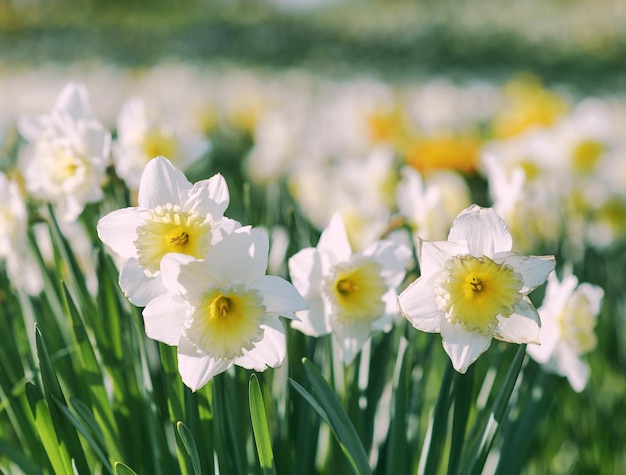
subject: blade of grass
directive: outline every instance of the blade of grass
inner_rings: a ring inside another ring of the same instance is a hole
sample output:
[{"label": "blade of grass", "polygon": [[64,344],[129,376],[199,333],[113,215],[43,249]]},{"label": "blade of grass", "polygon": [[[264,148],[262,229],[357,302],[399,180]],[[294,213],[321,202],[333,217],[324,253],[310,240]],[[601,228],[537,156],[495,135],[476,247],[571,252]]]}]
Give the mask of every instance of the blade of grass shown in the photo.
[{"label": "blade of grass", "polygon": [[202,473],[200,459],[195,441],[191,432],[186,425],[182,421],[177,421],[176,428],[178,433],[182,441],[187,452],[191,459],[192,467],[196,475],[201,475]]},{"label": "blade of grass", "polygon": [[269,475],[277,473],[274,465],[274,459],[269,428],[266,417],[264,404],[257,376],[252,374],[249,384],[249,404],[255,442],[261,468],[264,474]]},{"label": "blade of grass", "polygon": [[290,381],[298,391],[312,406],[329,426],[356,474],[368,474],[372,472],[366,453],[355,429],[336,395],[321,374],[318,368],[306,358],[302,358],[306,376],[313,387],[314,394],[310,393],[294,381]]},{"label": "blade of grass", "polygon": [[466,429],[472,401],[471,397],[472,393],[474,374],[474,366],[470,366],[465,374],[455,373],[453,385],[454,408],[448,467],[447,475],[452,475],[457,473],[466,436]]},{"label": "blade of grass", "polygon": [[526,352],[526,345],[524,344],[519,346],[500,389],[487,414],[479,436],[469,452],[467,459],[463,464],[462,475],[472,475],[481,473],[490,450],[498,430],[506,415],[509,401],[519,375]]},{"label": "blade of grass", "polygon": [[116,462],[114,465],[115,474],[118,475],[139,475],[129,467],[121,462]]}]

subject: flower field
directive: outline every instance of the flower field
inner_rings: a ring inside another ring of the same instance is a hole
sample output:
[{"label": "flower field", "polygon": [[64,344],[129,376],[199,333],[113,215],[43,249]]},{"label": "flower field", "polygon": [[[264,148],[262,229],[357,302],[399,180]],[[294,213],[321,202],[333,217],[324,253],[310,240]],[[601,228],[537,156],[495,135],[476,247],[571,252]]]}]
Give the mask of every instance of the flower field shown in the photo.
[{"label": "flower field", "polygon": [[[90,3],[82,14],[55,15],[50,5],[0,1],[0,323],[0,472],[10,474],[344,474],[617,474],[626,472],[626,300],[626,97],[620,77],[621,9],[612,16],[589,16],[588,21],[604,27],[592,37],[582,25],[574,43],[528,18],[529,12],[518,6],[506,21],[476,1],[472,16],[457,16],[421,1],[415,11],[404,2],[372,2],[360,13],[350,1],[297,10],[290,2],[270,2],[247,10],[237,3],[194,2],[185,15],[160,2],[141,20],[141,7]],[[406,64],[413,46],[431,45],[418,66]],[[586,9],[577,3],[562,21],[579,26]],[[498,46],[485,44],[506,37],[511,58]],[[534,51],[530,37],[545,41],[545,52]],[[491,33],[477,33],[480,12]],[[555,2],[546,2],[543,12],[556,13]],[[94,35],[84,33],[92,19]],[[375,29],[369,12],[381,21]]]}]

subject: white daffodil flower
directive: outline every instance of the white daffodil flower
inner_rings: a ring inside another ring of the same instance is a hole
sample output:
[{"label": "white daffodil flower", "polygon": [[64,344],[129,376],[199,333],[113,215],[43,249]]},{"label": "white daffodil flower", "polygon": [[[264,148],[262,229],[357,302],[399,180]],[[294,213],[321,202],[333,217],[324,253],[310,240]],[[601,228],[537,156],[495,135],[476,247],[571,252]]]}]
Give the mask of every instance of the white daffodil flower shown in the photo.
[{"label": "white daffodil flower", "polygon": [[589,367],[583,359],[584,355],[596,347],[597,341],[594,330],[604,293],[603,288],[587,283],[578,284],[578,278],[572,274],[571,266],[567,266],[560,282],[554,273],[549,276],[544,302],[538,310],[541,317],[542,326],[539,338],[541,346],[527,347],[527,353],[548,371],[567,377],[574,391],[581,392],[587,384],[590,374]]},{"label": "white daffodil flower", "polygon": [[75,221],[83,210],[86,204],[99,201],[104,196],[101,188],[109,161],[111,135],[92,115],[89,104],[87,90],[82,84],[70,83],[61,92],[50,115],[20,118],[18,125],[20,133],[29,143],[21,164],[27,190],[35,198],[55,204],[59,211],[60,218],[66,221]]},{"label": "white daffodil flower", "polygon": [[238,227],[240,223],[222,216],[229,203],[229,195],[225,179],[218,174],[209,179],[200,181],[192,185],[181,171],[177,170],[166,157],[156,157],[148,163],[142,175],[138,196],[138,206],[113,211],[100,219],[97,228],[99,238],[117,254],[125,259],[120,269],[119,284],[133,305],[144,306],[153,298],[165,292],[160,276],[161,259],[168,253],[181,253],[200,259],[204,258],[210,246],[217,242],[227,233]]},{"label": "white daffodil flower", "polygon": [[457,372],[465,373],[470,365],[490,346],[492,338],[515,343],[539,343],[540,317],[527,295],[544,282],[555,266],[554,256],[528,257],[513,253],[511,236],[503,220],[491,209],[472,205],[457,216],[450,231],[447,241],[421,241],[418,251],[421,271],[421,276],[407,287],[399,296],[398,301],[401,313],[415,328],[427,332],[441,333],[444,348]]},{"label": "white daffodil flower", "polygon": [[396,305],[397,294],[396,289],[404,279],[406,266],[411,256],[410,248],[389,240],[375,242],[359,253],[352,252],[341,216],[335,213],[329,225],[322,233],[317,248],[304,248],[289,259],[289,270],[293,284],[309,303],[311,308],[298,313],[298,319],[291,322],[292,327],[308,335],[317,336],[333,333],[339,346],[343,363],[350,364],[374,330],[389,330],[398,313]]},{"label": "white daffodil flower", "polygon": [[205,260],[196,260],[184,254],[167,254],[161,262],[161,273],[167,293],[152,300],[143,311],[146,333],[149,337],[178,348],[178,367],[184,383],[194,391],[206,384],[211,378],[235,365],[258,371],[281,365],[286,355],[286,343],[284,329],[278,317],[296,318],[295,312],[307,308],[307,303],[290,283],[279,277],[266,275],[269,246],[267,235],[263,231],[246,226],[239,228],[208,249]]},{"label": "white daffodil flower", "polygon": [[39,265],[28,244],[27,230],[28,226],[28,218],[27,207],[16,183],[8,179],[6,175],[0,172],[0,259],[5,261],[7,273],[13,287],[24,289],[28,294],[35,295],[42,291],[44,283]]},{"label": "white daffodil flower", "polygon": [[184,134],[177,128],[173,128],[163,121],[157,121],[148,115],[144,102],[139,98],[128,99],[122,106],[117,121],[117,137],[113,144],[113,157],[116,172],[125,182],[129,188],[134,191],[138,189],[142,172],[149,160],[157,156],[166,156],[176,160],[175,164],[177,168],[184,170],[208,151],[210,144],[208,140],[200,136]]}]

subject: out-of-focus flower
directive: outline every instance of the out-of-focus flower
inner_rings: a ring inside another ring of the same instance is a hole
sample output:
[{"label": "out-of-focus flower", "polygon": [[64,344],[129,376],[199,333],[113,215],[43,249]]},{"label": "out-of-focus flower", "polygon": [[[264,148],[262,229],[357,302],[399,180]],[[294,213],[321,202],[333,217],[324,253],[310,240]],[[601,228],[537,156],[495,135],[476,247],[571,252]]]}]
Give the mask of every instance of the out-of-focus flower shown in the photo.
[{"label": "out-of-focus flower", "polygon": [[104,180],[109,159],[111,137],[109,132],[93,117],[89,106],[87,90],[82,84],[70,83],[61,92],[50,115],[20,118],[18,124],[19,132],[30,144],[23,157],[22,168],[27,190],[33,197],[55,204],[62,219],[68,221],[74,221],[84,209],[85,204],[99,201],[103,195],[101,185]]},{"label": "out-of-focus flower", "polygon": [[332,333],[339,344],[342,360],[346,365],[352,361],[373,331],[388,330],[398,314],[396,304],[396,289],[402,282],[411,253],[408,247],[386,240],[373,243],[359,253],[352,252],[341,216],[336,214],[321,235],[317,248],[304,248],[289,259],[290,276],[294,285],[310,304],[311,309],[297,313],[300,321],[293,321],[290,325],[306,334],[316,336]]},{"label": "out-of-focus flower", "polygon": [[399,296],[398,301],[402,315],[416,328],[423,331],[441,333],[444,349],[449,356],[455,369],[462,373],[489,347],[493,338],[514,343],[538,343],[540,324],[539,315],[527,295],[535,288],[543,283],[555,266],[554,256],[528,257],[513,253],[511,236],[503,220],[491,209],[473,205],[459,214],[452,226],[447,241],[422,241],[418,249],[421,276],[407,287]]},{"label": "out-of-focus flower", "polygon": [[523,75],[511,80],[505,87],[505,104],[502,111],[494,117],[492,127],[494,135],[499,138],[509,138],[520,134],[536,127],[550,127],[569,110],[569,105],[564,97],[545,88],[535,76]]},{"label": "out-of-focus flower", "polygon": [[200,388],[216,375],[228,369],[233,364],[258,371],[281,365],[286,355],[286,345],[284,329],[278,317],[296,318],[295,312],[306,308],[307,304],[290,283],[280,277],[265,275],[268,261],[268,240],[265,232],[247,227],[240,227],[209,249],[204,260],[196,260],[191,256],[180,254],[169,254],[161,261],[161,273],[166,293],[151,301],[143,311],[146,333],[150,338],[178,347],[178,367],[184,383],[194,391]]},{"label": "out-of-focus flower", "polygon": [[566,266],[561,282],[554,273],[549,276],[543,305],[538,309],[543,324],[539,336],[540,346],[528,346],[527,351],[530,356],[542,365],[547,371],[566,376],[574,390],[578,392],[582,391],[587,384],[590,374],[589,367],[582,358],[596,347],[597,341],[594,330],[604,293],[600,287],[587,283],[579,283],[570,266]]},{"label": "out-of-focus flower", "polygon": [[16,288],[23,288],[28,294],[37,295],[43,288],[43,280],[41,271],[29,246],[27,233],[28,221],[27,209],[17,183],[10,181],[5,174],[0,172],[0,259],[5,260],[7,273],[12,285]]},{"label": "out-of-focus flower", "polygon": [[455,216],[470,205],[470,197],[469,188],[466,182],[458,173],[450,171],[433,172],[423,179],[419,172],[410,167],[403,167],[402,172],[402,178],[396,190],[397,204],[400,213],[412,228],[414,239],[437,240],[445,239]]},{"label": "out-of-focus flower", "polygon": [[113,157],[117,174],[123,179],[131,190],[138,190],[142,173],[149,160],[157,156],[164,156],[171,157],[178,169],[184,170],[209,150],[209,141],[200,135],[185,134],[169,125],[163,120],[156,120],[148,114],[144,101],[138,98],[133,98],[126,101],[121,108],[117,121],[117,138],[113,145]]},{"label": "out-of-focus flower", "polygon": [[208,249],[227,233],[238,227],[240,223],[222,216],[229,203],[229,195],[225,179],[218,174],[209,179],[200,181],[193,185],[188,181],[182,172],[177,169],[164,157],[157,157],[149,162],[143,173],[138,193],[138,206],[114,211],[99,219],[97,229],[99,238],[117,254],[125,259],[121,268],[119,279],[120,286],[131,302],[138,306],[144,306],[152,299],[166,291],[161,283],[160,268],[161,260],[167,253],[181,253],[200,259],[204,258]]},{"label": "out-of-focus flower", "polygon": [[406,153],[406,163],[424,174],[437,170],[456,170],[465,173],[470,173],[475,171],[479,163],[479,154],[481,143],[477,138],[469,135],[454,135],[446,133],[428,137],[421,137],[414,140],[408,147]]}]

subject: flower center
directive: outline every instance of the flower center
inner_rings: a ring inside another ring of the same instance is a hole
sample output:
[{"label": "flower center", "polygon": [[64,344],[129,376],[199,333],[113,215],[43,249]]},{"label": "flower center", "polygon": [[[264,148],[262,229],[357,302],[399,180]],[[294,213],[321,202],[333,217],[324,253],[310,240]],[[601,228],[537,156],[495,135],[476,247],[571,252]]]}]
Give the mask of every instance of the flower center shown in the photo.
[{"label": "flower center", "polygon": [[563,311],[557,318],[558,325],[563,339],[579,356],[596,348],[597,340],[594,331],[596,320],[591,309],[591,304],[588,298],[581,293],[575,292],[571,297]]},{"label": "flower center", "polygon": [[146,156],[150,159],[157,156],[174,157],[177,155],[178,149],[176,138],[172,132],[166,129],[160,128],[151,128],[143,136],[142,146]]},{"label": "flower center", "polygon": [[338,320],[348,324],[353,321],[370,322],[375,320],[384,314],[385,306],[382,297],[387,290],[384,280],[380,274],[381,270],[379,263],[365,259],[357,259],[352,262],[336,265],[325,285],[326,291],[334,308],[334,312]]},{"label": "flower center", "polygon": [[161,259],[166,253],[175,252],[190,255],[196,258],[203,258],[209,246],[211,237],[211,227],[209,222],[196,212],[190,211],[182,211],[178,205],[168,204],[149,211],[149,215],[145,223],[137,228],[137,238],[134,243],[138,252],[138,261],[149,273],[153,274],[159,271]]},{"label": "flower center", "polygon": [[448,319],[453,323],[463,325],[466,330],[475,331],[486,335],[490,334],[497,323],[496,316],[509,317],[514,311],[514,307],[522,298],[520,291],[523,286],[522,277],[509,266],[503,263],[499,264],[485,256],[478,258],[470,255],[452,256],[447,262],[442,275],[435,284],[435,289],[439,308],[445,312]]},{"label": "flower center", "polygon": [[249,350],[263,337],[263,331],[260,326],[266,311],[262,296],[258,291],[249,289],[243,284],[236,284],[225,288],[214,288],[203,294],[198,305],[194,310],[191,322],[186,331],[187,337],[197,345],[199,349],[208,352],[214,357],[223,358],[234,358],[243,355],[243,349]]},{"label": "flower center", "polygon": [[605,151],[605,146],[600,142],[592,140],[587,140],[577,144],[573,151],[572,162],[574,171],[582,174],[594,172],[600,160]]}]

